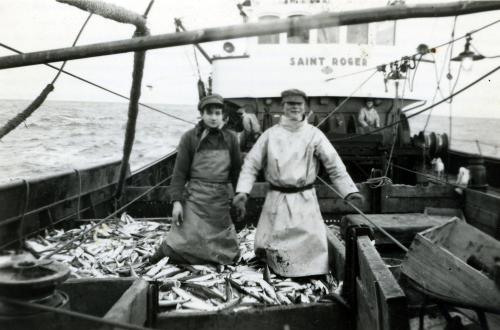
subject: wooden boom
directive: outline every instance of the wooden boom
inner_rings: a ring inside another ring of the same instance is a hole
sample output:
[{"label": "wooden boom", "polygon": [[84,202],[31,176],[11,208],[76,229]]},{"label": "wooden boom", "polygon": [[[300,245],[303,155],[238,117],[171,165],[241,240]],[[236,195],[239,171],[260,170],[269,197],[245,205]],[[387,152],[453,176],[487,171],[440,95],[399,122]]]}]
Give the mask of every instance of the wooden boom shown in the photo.
[{"label": "wooden boom", "polygon": [[325,27],[357,24],[381,21],[425,17],[440,17],[460,15],[500,9],[500,1],[456,1],[458,2],[412,5],[400,5],[339,12],[330,12],[300,17],[282,19],[265,22],[242,24],[183,32],[165,34],[72,47],[55,49],[8,56],[0,57],[0,69],[10,68],[85,58],[129,52],[177,46],[222,40],[279,33],[288,31],[292,29],[312,29]]}]

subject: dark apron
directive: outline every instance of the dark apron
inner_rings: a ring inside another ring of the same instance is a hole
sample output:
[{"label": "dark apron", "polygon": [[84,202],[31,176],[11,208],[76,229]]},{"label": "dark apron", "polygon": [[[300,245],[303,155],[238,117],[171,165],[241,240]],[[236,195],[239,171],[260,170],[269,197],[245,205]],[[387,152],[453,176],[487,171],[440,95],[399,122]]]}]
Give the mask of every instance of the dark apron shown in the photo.
[{"label": "dark apron", "polygon": [[191,168],[191,178],[186,187],[186,196],[183,208],[184,221],[181,226],[172,225],[171,231],[167,234],[166,243],[174,252],[191,264],[214,262],[220,264],[231,264],[239,258],[239,243],[235,229],[229,214],[230,206],[230,200],[233,196],[232,186],[228,182],[230,163],[229,150],[207,150],[197,151],[194,156]]}]

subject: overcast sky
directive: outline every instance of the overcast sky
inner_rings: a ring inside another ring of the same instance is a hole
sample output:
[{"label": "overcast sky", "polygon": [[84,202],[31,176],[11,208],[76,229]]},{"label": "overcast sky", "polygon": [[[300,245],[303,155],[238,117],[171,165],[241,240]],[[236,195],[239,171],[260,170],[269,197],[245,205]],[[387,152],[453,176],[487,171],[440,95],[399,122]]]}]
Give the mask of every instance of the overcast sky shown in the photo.
[{"label": "overcast sky", "polygon": [[[0,42],[25,52],[70,46],[88,14],[76,8],[50,0],[0,0]],[[148,51],[143,83],[153,88],[144,88],[141,101],[148,103],[192,104],[197,102],[196,80],[197,74],[192,45],[173,48]],[[187,29],[220,26],[241,23],[235,0],[156,0],[147,21],[152,34],[173,33],[175,29],[173,22],[174,17],[181,17]],[[133,54],[117,55],[71,61],[65,66],[67,70],[128,96]],[[42,65],[0,70],[0,99],[33,99],[54,76],[55,71]],[[498,72],[466,94],[456,98],[454,108],[458,115],[490,117],[500,117],[500,74]],[[407,20],[398,22],[398,43],[405,43],[413,48],[420,43],[436,45],[449,39],[453,23],[453,18]],[[57,82],[55,91],[50,95],[49,100],[74,100],[122,102],[123,100],[63,75]],[[132,26],[113,22],[94,15],[80,38],[79,45],[130,38],[134,30]],[[500,55],[500,23],[474,35],[473,45],[486,56]],[[500,11],[463,16],[457,19],[456,37],[500,18]],[[476,62],[472,71],[461,75],[457,88],[471,81],[500,64],[500,58]],[[149,0],[116,0],[109,1],[139,13],[147,7]],[[210,72],[210,66],[199,56],[201,73],[205,76]],[[463,50],[464,41],[458,41],[454,47],[454,55]],[[0,56],[13,55],[10,51],[0,48]],[[211,54],[215,52],[214,45],[205,45]],[[448,84],[446,80],[443,85],[444,91],[448,91]],[[435,77],[429,77],[429,83],[436,83]],[[407,1],[407,3],[426,2],[430,1]]]}]

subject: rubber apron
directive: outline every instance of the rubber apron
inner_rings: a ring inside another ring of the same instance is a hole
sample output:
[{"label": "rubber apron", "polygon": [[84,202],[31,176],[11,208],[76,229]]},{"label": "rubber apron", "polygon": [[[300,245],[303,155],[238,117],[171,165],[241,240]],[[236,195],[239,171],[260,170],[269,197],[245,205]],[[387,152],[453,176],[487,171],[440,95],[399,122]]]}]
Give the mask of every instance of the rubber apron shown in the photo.
[{"label": "rubber apron", "polygon": [[186,194],[183,209],[184,222],[179,226],[173,224],[171,230],[166,239],[167,245],[183,258],[193,264],[212,262],[220,264],[231,264],[239,258],[239,243],[235,229],[229,214],[230,206],[230,201],[234,193],[231,186],[228,182],[230,166],[230,155],[228,149],[222,150],[197,150],[193,158],[190,175],[191,179],[186,186]]}]

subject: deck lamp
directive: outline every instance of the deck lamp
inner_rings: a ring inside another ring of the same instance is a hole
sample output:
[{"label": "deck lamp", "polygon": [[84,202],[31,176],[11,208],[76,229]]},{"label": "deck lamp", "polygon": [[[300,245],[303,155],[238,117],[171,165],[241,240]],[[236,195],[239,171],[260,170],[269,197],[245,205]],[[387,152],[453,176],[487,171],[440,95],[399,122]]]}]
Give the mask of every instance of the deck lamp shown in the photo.
[{"label": "deck lamp", "polygon": [[472,67],[473,63],[473,61],[476,61],[481,60],[485,58],[483,55],[474,53],[474,52],[470,50],[470,47],[472,38],[469,33],[466,36],[466,42],[464,47],[464,51],[462,52],[457,56],[451,59],[451,61],[460,61],[463,69],[466,71],[470,71]]}]

